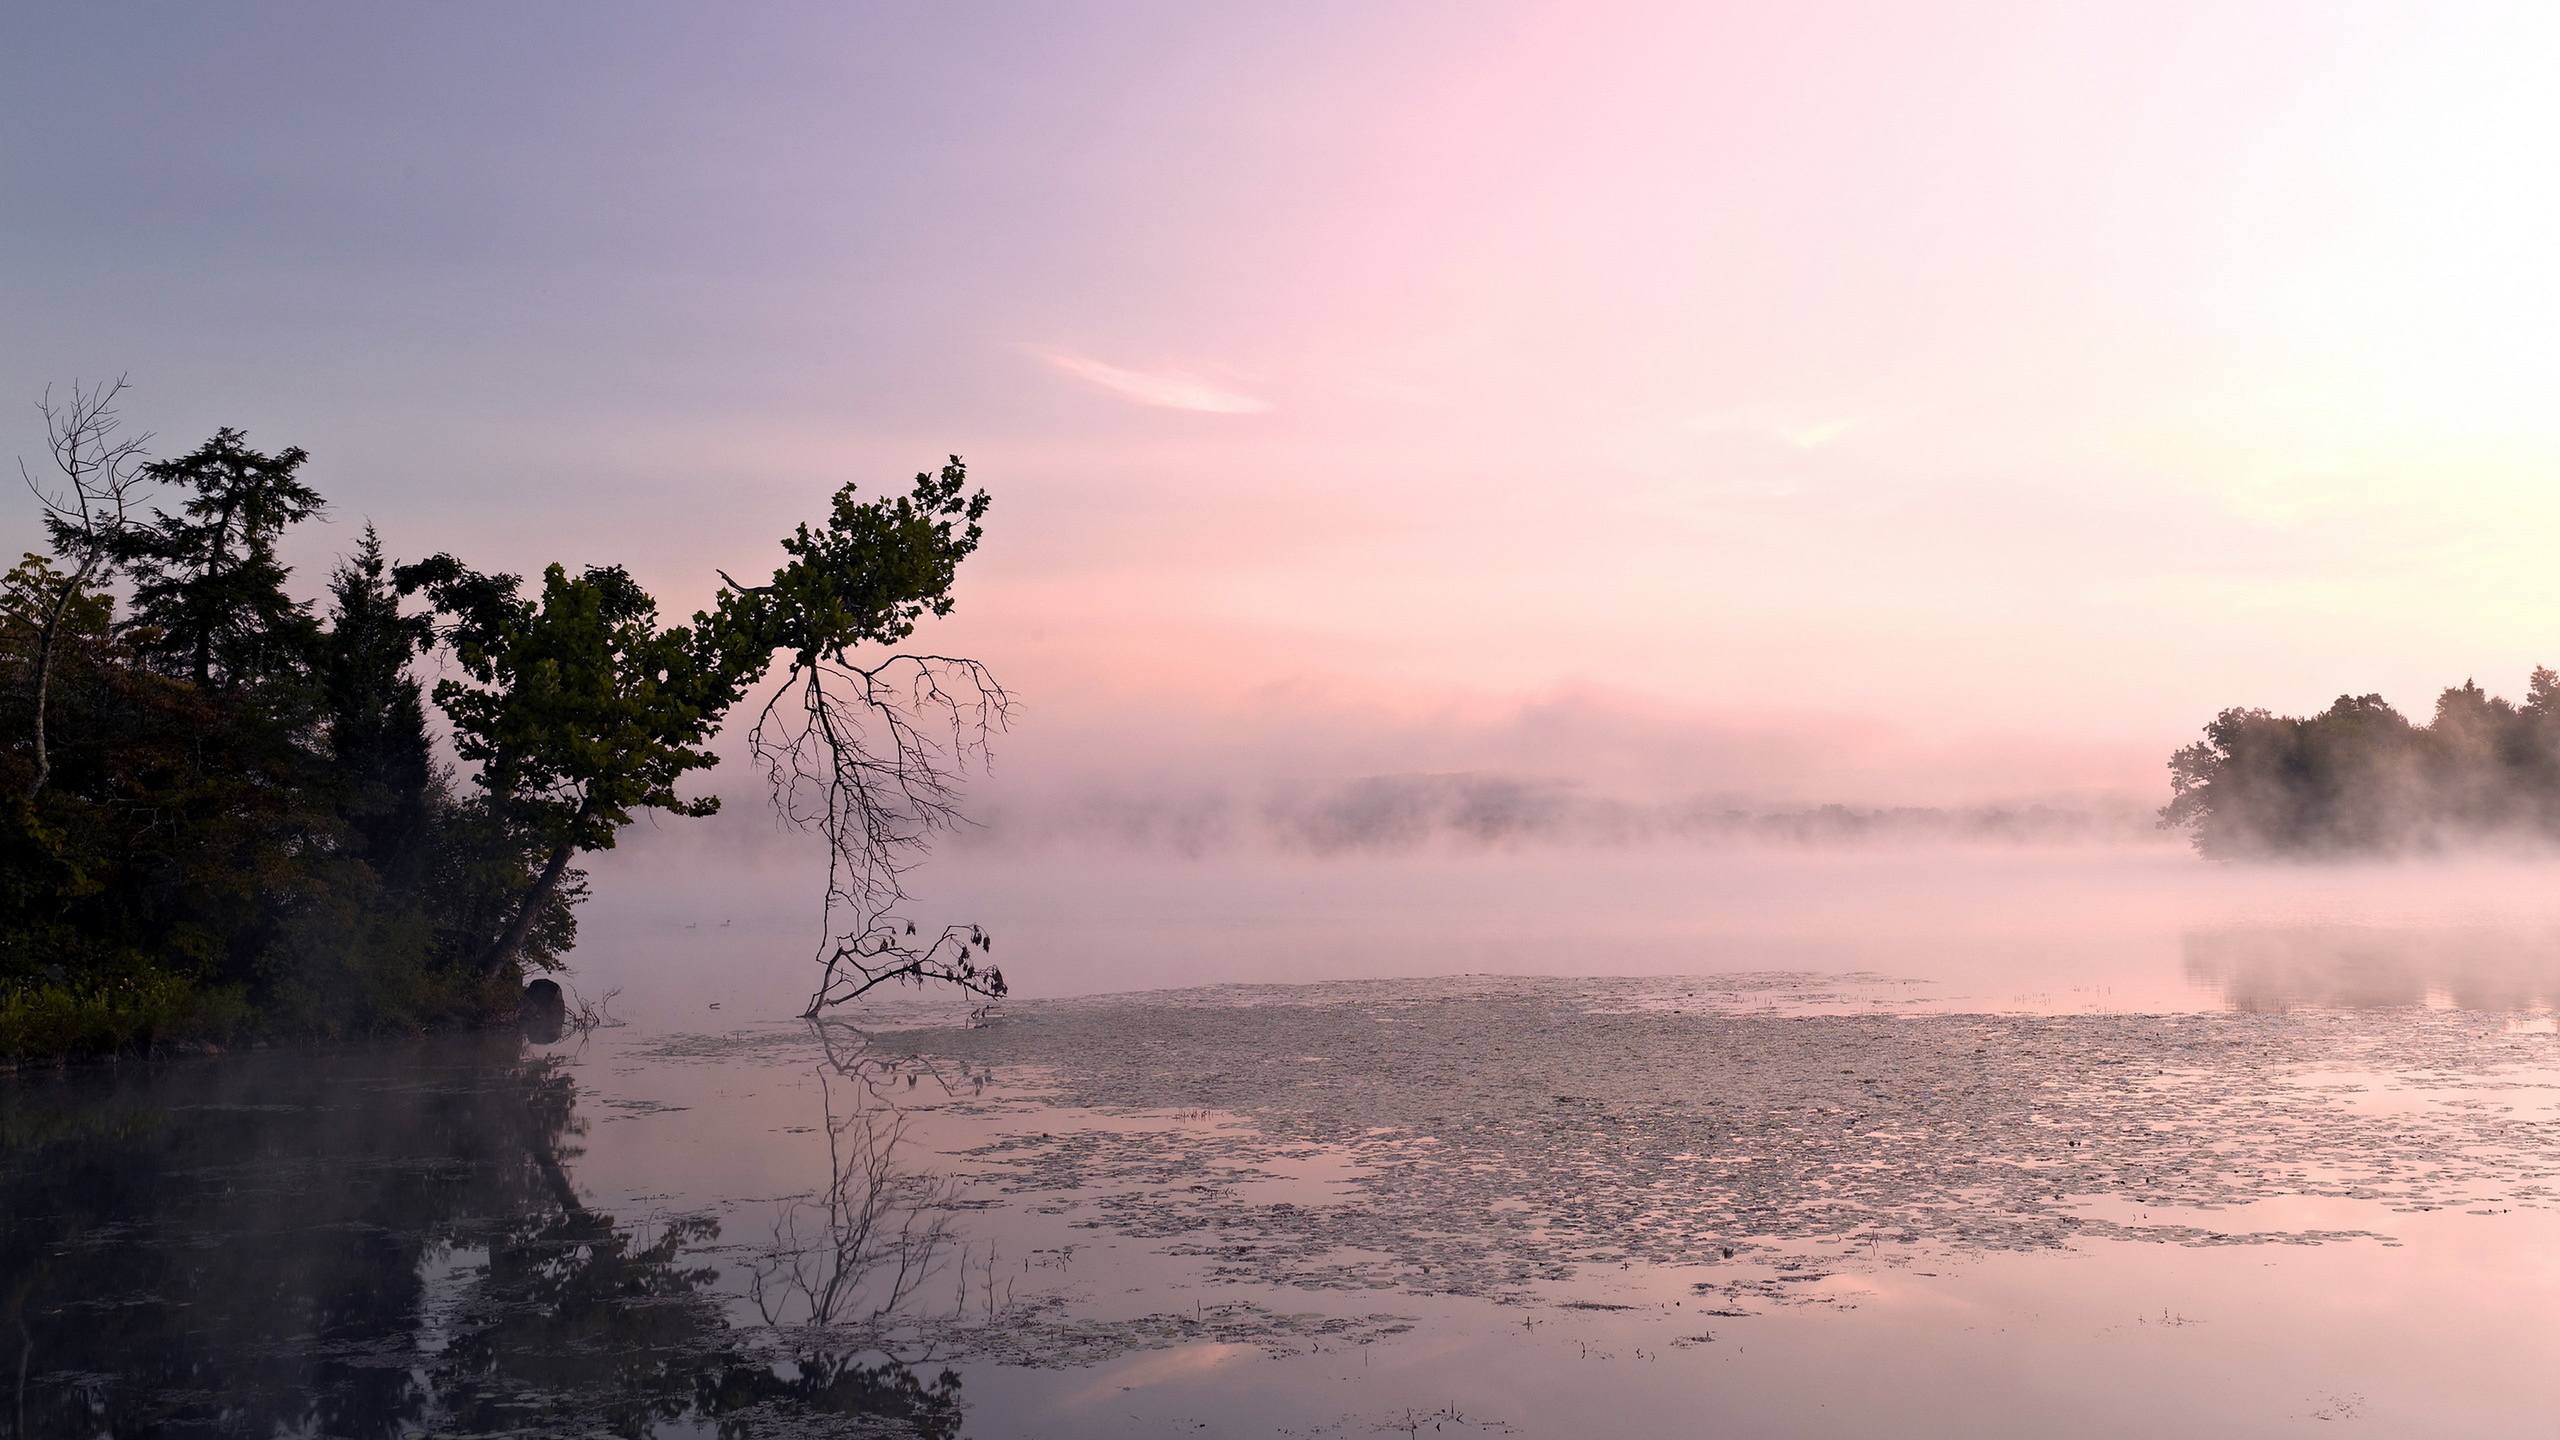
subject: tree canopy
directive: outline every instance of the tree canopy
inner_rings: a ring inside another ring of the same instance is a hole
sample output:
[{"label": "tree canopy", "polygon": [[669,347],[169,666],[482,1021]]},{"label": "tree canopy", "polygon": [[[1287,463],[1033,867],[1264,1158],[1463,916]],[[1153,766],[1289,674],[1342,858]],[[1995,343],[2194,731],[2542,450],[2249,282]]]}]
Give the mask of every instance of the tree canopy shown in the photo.
[{"label": "tree canopy", "polygon": [[2538,667],[2529,678],[2524,705],[2515,705],[2467,681],[2440,694],[2429,724],[2413,724],[2377,695],[2341,696],[2326,710],[2309,718],[2277,715],[2262,709],[2227,709],[2205,727],[2204,738],[2177,751],[2169,760],[2173,797],[2162,813],[2162,824],[2190,832],[2199,850],[2214,857],[2368,854],[2434,847],[2483,839],[2560,838],[2560,673]]},{"label": "tree canopy", "polygon": [[276,543],[288,527],[326,514],[319,494],[297,476],[308,455],[296,446],[268,456],[247,447],[243,433],[226,427],[190,454],[145,466],[145,478],[184,496],[176,512],[156,508],[148,522],[127,531],[109,552],[132,582],[130,636],[138,657],[160,671],[218,690],[233,690],[280,678],[306,664],[317,649],[317,630],[308,605],[285,592],[289,571],[277,557]]},{"label": "tree canopy", "polygon": [[[891,913],[905,893],[900,879],[936,830],[957,822],[957,776],[1009,714],[1010,699],[977,661],[889,650],[951,607],[959,565],[979,546],[987,503],[958,458],[883,496],[840,487],[822,520],[795,527],[763,583],[720,580],[710,607],[675,625],[622,566],[546,567],[536,585],[441,554],[395,566],[371,525],[328,579],[325,613],[294,594],[279,540],[327,511],[298,446],[264,454],[228,427],[188,454],[143,465],[122,449],[100,470],[117,390],[74,391],[75,405],[46,411],[77,487],[45,497],[55,554],[26,556],[0,589],[0,775],[17,801],[0,836],[0,1052],[132,1043],[186,1015],[301,1028],[409,1027],[506,1005],[525,970],[553,968],[574,941],[580,856],[607,849],[638,814],[709,815],[719,802],[685,783],[717,762],[716,734],[753,689],[774,680],[746,738],[782,815],[822,836],[832,855],[814,1010],[893,980],[944,980],[990,996],[1005,987],[973,925],[925,936]],[[440,646],[451,663],[430,691],[412,662]],[[430,698],[466,780],[436,759]]]}]

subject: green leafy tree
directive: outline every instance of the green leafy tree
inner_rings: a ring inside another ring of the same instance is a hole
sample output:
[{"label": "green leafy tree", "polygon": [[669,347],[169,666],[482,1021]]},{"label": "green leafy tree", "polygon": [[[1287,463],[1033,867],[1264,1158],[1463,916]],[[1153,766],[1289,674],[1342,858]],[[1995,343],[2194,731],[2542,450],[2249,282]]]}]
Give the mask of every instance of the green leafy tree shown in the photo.
[{"label": "green leafy tree", "polygon": [[919,474],[908,494],[864,500],[851,485],[838,492],[823,526],[800,525],[783,543],[786,559],[761,586],[724,581],[714,606],[681,626],[660,626],[655,603],[621,568],[547,569],[539,595],[527,596],[517,576],[481,574],[444,555],[396,571],[400,587],[430,600],[462,674],[434,689],[496,821],[519,845],[528,870],[521,897],[479,955],[480,968],[494,974],[511,965],[578,854],[613,847],[617,833],[641,810],[700,817],[717,809],[717,797],[686,798],[677,783],[717,762],[708,744],[724,717],[783,655],[788,678],[763,709],[751,742],[785,816],[824,833],[834,859],[828,893],[829,975],[850,964],[868,980],[934,977],[1001,994],[1002,974],[980,964],[986,938],[974,927],[953,927],[919,946],[904,943],[913,927],[884,921],[888,905],[904,895],[895,878],[933,829],[956,820],[956,763],[1002,722],[1010,700],[977,663],[951,657],[890,655],[864,667],[855,651],[905,640],[924,617],[949,614],[958,566],[979,544],[988,503],[956,456],[938,473]]},{"label": "green leafy tree", "polygon": [[113,598],[102,590],[69,590],[69,577],[50,555],[28,552],[0,582],[0,645],[11,655],[32,656],[37,646],[52,638],[64,650],[90,651],[91,659],[112,635]]},{"label": "green leafy tree", "polygon": [[537,866],[506,921],[479,954],[478,967],[493,974],[516,961],[529,933],[578,853],[611,848],[620,829],[643,809],[695,817],[716,811],[717,797],[685,798],[674,787],[684,775],[715,763],[705,745],[743,681],[742,667],[705,664],[705,638],[692,626],[661,628],[653,600],[619,567],[593,568],[573,577],[558,564],[547,568],[539,596],[524,596],[518,577],[476,573],[445,555],[399,570],[402,588],[422,591],[449,624],[444,634],[464,675],[438,682],[434,697],[453,722],[457,752],[479,767],[477,778],[505,832]]}]

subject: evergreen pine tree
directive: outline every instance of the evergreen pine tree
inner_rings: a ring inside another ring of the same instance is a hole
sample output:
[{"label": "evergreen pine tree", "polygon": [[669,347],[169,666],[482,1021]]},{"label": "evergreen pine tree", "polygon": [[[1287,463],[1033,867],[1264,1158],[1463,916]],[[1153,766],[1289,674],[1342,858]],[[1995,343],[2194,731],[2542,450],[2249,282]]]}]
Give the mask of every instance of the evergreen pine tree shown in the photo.
[{"label": "evergreen pine tree", "polygon": [[424,874],[435,774],[420,684],[407,672],[410,659],[433,640],[427,617],[402,617],[378,534],[367,524],[355,555],[341,563],[332,575],[330,627],[321,648],[320,681],[330,755],[341,790],[340,810],[350,829],[353,849],[394,889],[413,889]]},{"label": "evergreen pine tree", "polygon": [[193,453],[147,466],[149,479],[188,493],[177,515],[161,510],[117,539],[117,556],[134,582],[132,633],[137,652],[150,667],[216,691],[249,691],[300,673],[314,656],[320,632],[307,606],[284,591],[289,571],[277,557],[276,542],[288,525],[324,514],[323,500],[296,473],[308,456],[297,446],[270,456],[248,449],[241,431],[225,427]]}]

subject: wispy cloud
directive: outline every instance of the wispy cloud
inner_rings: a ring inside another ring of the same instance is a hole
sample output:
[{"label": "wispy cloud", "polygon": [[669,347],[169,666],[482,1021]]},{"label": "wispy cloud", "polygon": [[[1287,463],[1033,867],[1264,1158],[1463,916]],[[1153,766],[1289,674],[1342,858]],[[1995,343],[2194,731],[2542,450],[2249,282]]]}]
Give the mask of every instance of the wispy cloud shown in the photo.
[{"label": "wispy cloud", "polygon": [[1726,411],[1693,417],[1683,427],[1702,434],[1747,434],[1774,441],[1798,450],[1815,450],[1828,445],[1860,427],[1863,421],[1855,417],[1809,419],[1770,414],[1762,411]]},{"label": "wispy cloud", "polygon": [[1785,440],[1799,449],[1815,449],[1826,445],[1850,432],[1859,422],[1849,419],[1836,419],[1795,427],[1785,432]]},{"label": "wispy cloud", "polygon": [[1252,414],[1271,410],[1270,402],[1217,385],[1189,372],[1174,370],[1131,370],[1072,352],[1027,346],[1025,350],[1055,368],[1132,401],[1146,405],[1208,414]]}]

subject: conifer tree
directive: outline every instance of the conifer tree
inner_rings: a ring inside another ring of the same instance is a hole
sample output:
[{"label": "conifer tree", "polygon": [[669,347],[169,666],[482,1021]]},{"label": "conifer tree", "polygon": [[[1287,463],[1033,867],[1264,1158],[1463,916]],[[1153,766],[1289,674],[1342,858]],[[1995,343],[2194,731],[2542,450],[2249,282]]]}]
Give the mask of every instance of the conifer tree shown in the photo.
[{"label": "conifer tree", "polygon": [[351,831],[352,847],[393,889],[414,889],[424,867],[435,773],[421,686],[408,670],[410,660],[434,639],[425,616],[403,617],[378,533],[367,523],[355,554],[338,566],[331,578],[332,608],[318,675],[327,725],[326,740],[341,791],[340,810]]},{"label": "conifer tree", "polygon": [[219,692],[254,690],[271,680],[299,674],[315,654],[319,630],[306,603],[291,598],[284,587],[291,571],[277,558],[277,540],[289,525],[325,514],[320,495],[296,476],[308,455],[297,446],[270,456],[247,448],[243,433],[227,426],[194,452],[145,467],[149,479],[187,493],[177,515],[161,510],[117,538],[117,557],[134,583],[131,622],[136,651],[152,668]]}]

